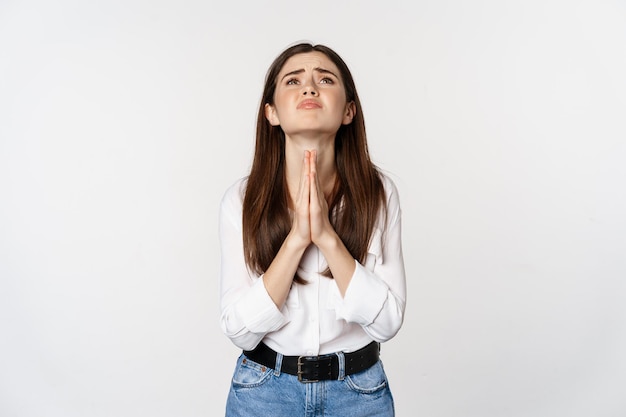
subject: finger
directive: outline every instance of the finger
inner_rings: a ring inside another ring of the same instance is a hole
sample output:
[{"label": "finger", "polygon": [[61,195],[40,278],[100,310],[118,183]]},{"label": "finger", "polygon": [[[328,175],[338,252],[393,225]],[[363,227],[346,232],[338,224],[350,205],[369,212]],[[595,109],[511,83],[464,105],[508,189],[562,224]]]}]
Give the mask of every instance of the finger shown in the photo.
[{"label": "finger", "polygon": [[304,193],[303,194],[303,201],[308,203],[310,198],[310,182],[311,160],[311,152],[305,150],[305,156],[303,170],[304,171],[303,176],[303,180],[305,181],[305,185],[303,188]]},{"label": "finger", "polygon": [[311,181],[309,171],[310,173],[310,159],[308,153],[305,161],[306,173],[303,177],[304,182],[303,187],[302,201],[299,210],[301,223],[300,224],[303,237],[305,236],[310,241],[311,236],[310,217],[310,198],[311,194],[310,189],[311,185],[310,184]]},{"label": "finger", "polygon": [[311,179],[310,192],[309,217],[310,218],[311,240],[314,242],[318,242],[322,235],[325,225],[325,212],[326,208],[324,199],[319,182],[319,177],[315,171],[312,171],[310,175]]},{"label": "finger", "polygon": [[320,202],[319,201],[319,194],[318,177],[316,171],[311,171],[310,176],[309,174],[310,180],[310,194],[309,199],[311,207],[318,207]]},{"label": "finger", "polygon": [[327,209],[325,197],[323,193],[318,173],[313,166],[315,163],[314,155],[312,158],[312,167],[310,177],[311,177],[310,192],[310,203],[309,205],[312,233],[318,234],[321,230],[320,228],[323,224]]},{"label": "finger", "polygon": [[315,194],[316,199],[316,203],[321,207],[326,201],[322,189],[317,170],[317,151],[313,150],[311,157],[312,187],[315,187],[310,191]]},{"label": "finger", "polygon": [[319,178],[317,174],[317,151],[313,149],[310,153],[310,179],[311,177],[310,186],[310,201],[311,205],[315,205],[319,206],[320,202],[320,195],[319,195],[321,187],[319,183]]},{"label": "finger", "polygon": [[317,152],[316,150],[312,150],[309,152],[310,158],[311,173],[312,172],[317,172]]},{"label": "finger", "polygon": [[310,158],[309,151],[305,151],[303,160],[302,165],[301,174],[298,193],[297,196],[296,204],[302,203],[306,191],[308,193],[309,184],[308,186],[308,177],[310,169]]},{"label": "finger", "polygon": [[305,152],[302,164],[301,174],[297,199],[294,203],[294,215],[292,228],[299,240],[300,239],[306,244],[310,243],[311,239],[310,224],[310,209],[309,205],[310,185],[309,170],[310,172],[310,156],[308,152]]}]

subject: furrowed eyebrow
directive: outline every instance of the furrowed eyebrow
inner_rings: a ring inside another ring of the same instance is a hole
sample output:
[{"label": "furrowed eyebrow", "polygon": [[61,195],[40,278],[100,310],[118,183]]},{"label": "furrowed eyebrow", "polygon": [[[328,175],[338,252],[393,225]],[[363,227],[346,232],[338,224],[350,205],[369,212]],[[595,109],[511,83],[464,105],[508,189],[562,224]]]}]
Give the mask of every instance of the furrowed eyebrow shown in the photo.
[{"label": "furrowed eyebrow", "polygon": [[304,72],[304,69],[299,69],[287,73],[280,79],[283,80],[288,77],[293,75],[297,75]]},{"label": "furrowed eyebrow", "polygon": [[[339,79],[339,78],[336,74],[331,71],[324,68],[319,67],[315,67],[317,68],[314,68],[314,71],[324,74],[328,74],[332,75],[336,78]],[[306,70],[302,69],[296,69],[298,70],[291,71],[285,74],[281,79],[282,80],[283,80],[288,77],[293,75],[297,75],[302,73]]]},{"label": "furrowed eyebrow", "polygon": [[319,67],[314,69],[316,71],[324,74],[328,74],[332,75],[336,78],[339,79],[339,78],[336,74],[329,70],[322,68]]}]

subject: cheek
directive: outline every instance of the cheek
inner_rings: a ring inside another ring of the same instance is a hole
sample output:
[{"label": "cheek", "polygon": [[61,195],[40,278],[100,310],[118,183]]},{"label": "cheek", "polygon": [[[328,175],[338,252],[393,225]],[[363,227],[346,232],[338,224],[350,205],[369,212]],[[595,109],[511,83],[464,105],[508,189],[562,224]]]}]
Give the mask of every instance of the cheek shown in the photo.
[{"label": "cheek", "polygon": [[287,93],[277,93],[274,97],[274,104],[275,108],[279,110],[283,110],[288,108],[291,101],[293,101],[291,95]]}]

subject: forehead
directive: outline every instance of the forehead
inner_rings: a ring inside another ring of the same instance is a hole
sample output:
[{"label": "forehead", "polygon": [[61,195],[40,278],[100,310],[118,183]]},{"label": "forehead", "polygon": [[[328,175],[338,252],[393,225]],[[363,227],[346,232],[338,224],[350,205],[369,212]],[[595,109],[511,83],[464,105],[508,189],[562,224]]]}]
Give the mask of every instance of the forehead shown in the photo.
[{"label": "forehead", "polygon": [[310,70],[317,68],[325,69],[333,72],[338,76],[340,76],[337,66],[324,54],[320,52],[315,51],[311,52],[296,54],[288,59],[283,66],[279,74],[283,74],[301,69]]}]

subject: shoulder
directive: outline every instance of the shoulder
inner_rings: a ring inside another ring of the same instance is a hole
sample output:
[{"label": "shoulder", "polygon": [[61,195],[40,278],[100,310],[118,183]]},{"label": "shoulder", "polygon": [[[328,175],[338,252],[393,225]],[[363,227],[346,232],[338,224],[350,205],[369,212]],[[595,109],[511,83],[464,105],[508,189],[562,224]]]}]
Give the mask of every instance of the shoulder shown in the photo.
[{"label": "shoulder", "polygon": [[247,181],[247,177],[243,177],[238,179],[227,188],[224,193],[221,200],[220,207],[222,212],[226,211],[231,213],[236,214],[241,212],[244,198]]},{"label": "shoulder", "polygon": [[399,208],[400,201],[399,196],[398,189],[394,181],[389,174],[383,171],[379,170],[380,177],[382,182],[385,193],[386,198],[386,202],[389,209]]}]

